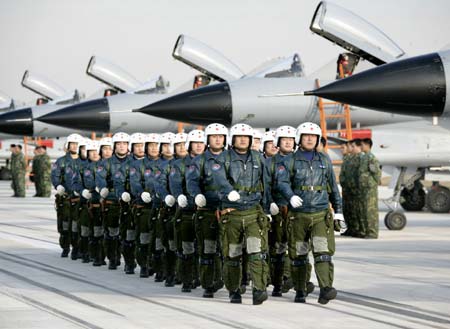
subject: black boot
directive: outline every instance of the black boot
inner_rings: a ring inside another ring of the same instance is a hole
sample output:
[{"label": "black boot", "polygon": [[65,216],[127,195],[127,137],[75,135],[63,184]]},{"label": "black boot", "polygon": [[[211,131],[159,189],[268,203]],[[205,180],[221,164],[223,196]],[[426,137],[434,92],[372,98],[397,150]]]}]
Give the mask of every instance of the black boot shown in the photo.
[{"label": "black boot", "polygon": [[240,291],[240,289],[235,290],[237,291],[231,292],[230,293],[229,298],[230,296],[230,303],[242,304],[242,299]]},{"label": "black boot", "polygon": [[296,303],[305,303],[306,301],[305,296],[306,298],[306,295],[304,291],[300,290],[298,290],[297,292],[296,290],[296,295],[294,301]]},{"label": "black boot", "polygon": [[214,288],[207,288],[204,290],[203,297],[204,298],[213,298],[214,296]]},{"label": "black boot", "polygon": [[71,254],[71,259],[73,260],[77,260],[79,257],[78,248],[73,248]]},{"label": "black boot", "polygon": [[141,267],[140,272],[140,277],[143,278],[148,278],[149,276],[149,271],[148,267]]},{"label": "black boot", "polygon": [[268,296],[267,291],[263,290],[258,290],[254,289],[253,292],[253,305],[259,305],[261,304],[268,299]]},{"label": "black boot", "polygon": [[155,279],[154,281],[157,282],[163,282],[164,280],[164,276],[162,272],[156,272]]},{"label": "black boot", "polygon": [[187,293],[191,292],[191,284],[187,283],[183,283],[181,291],[185,293]]},{"label": "black boot", "polygon": [[275,286],[274,287],[272,292],[272,296],[275,297],[282,297],[282,295],[281,286],[277,286],[279,285]]},{"label": "black boot", "polygon": [[68,247],[67,249],[63,249],[61,253],[61,257],[63,258],[67,258],[70,252],[70,250]]},{"label": "black boot", "polygon": [[320,292],[318,300],[319,303],[324,305],[328,303],[331,300],[335,299],[337,295],[337,292],[335,288],[331,287],[320,288]]},{"label": "black boot", "polygon": [[115,259],[110,259],[109,262],[108,269],[111,270],[117,270],[117,263]]},{"label": "black boot", "polygon": [[124,269],[125,273],[130,275],[131,274],[135,274],[135,265],[133,264],[125,264]]},{"label": "black boot", "polygon": [[90,257],[88,253],[84,253],[86,254],[83,254],[82,259],[82,263],[89,263],[90,261]]},{"label": "black boot", "polygon": [[165,287],[174,287],[175,285],[175,279],[174,275],[171,275],[167,276],[167,277],[165,281]]}]

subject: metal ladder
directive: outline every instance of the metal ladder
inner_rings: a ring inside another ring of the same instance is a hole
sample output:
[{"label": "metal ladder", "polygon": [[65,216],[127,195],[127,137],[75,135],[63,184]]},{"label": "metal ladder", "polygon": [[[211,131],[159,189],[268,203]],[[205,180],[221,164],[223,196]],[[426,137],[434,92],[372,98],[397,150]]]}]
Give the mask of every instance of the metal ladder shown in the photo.
[{"label": "metal ladder", "polygon": [[[337,102],[324,100],[320,97],[318,97],[317,104],[319,110],[320,118],[320,124],[322,131],[323,136],[328,140],[328,136],[339,137],[345,135],[348,140],[352,140],[352,126],[350,108],[349,104],[344,104]],[[327,124],[329,121],[329,119],[343,119],[345,126],[345,129],[328,129]],[[331,145],[327,142],[325,149],[325,151],[327,154],[329,149],[336,149],[340,148],[340,145]],[[341,78],[345,77],[344,76],[342,65],[339,65],[339,70]],[[342,160],[334,160],[332,164],[342,164]],[[316,88],[320,87],[319,81],[320,80],[316,79]],[[331,109],[332,113],[328,115],[328,113]]]}]

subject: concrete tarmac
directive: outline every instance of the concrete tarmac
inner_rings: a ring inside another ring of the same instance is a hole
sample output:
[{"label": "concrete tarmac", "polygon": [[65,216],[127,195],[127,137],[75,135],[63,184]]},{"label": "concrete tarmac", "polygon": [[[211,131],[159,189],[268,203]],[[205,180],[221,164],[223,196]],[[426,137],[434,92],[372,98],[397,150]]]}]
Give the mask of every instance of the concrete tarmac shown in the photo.
[{"label": "concrete tarmac", "polygon": [[[388,231],[383,222],[385,211],[380,212],[380,239],[366,240],[336,236],[335,275],[335,286],[338,291],[337,299],[324,306],[317,303],[318,289],[308,297],[306,304],[295,304],[293,290],[279,298],[271,297],[261,306],[252,306],[250,287],[244,296],[242,305],[230,304],[227,291],[223,289],[215,294],[215,299],[203,299],[200,287],[189,293],[181,293],[181,287],[165,288],[162,283],[155,283],[153,277],[141,280],[138,267],[135,275],[124,275],[123,266],[112,272],[105,265],[99,268],[60,256],[53,198],[33,198],[34,190],[27,190],[27,198],[11,198],[10,182],[0,181],[0,328],[150,328],[315,328],[450,328],[450,214],[433,214],[425,212],[407,213],[408,223],[403,231]],[[313,274],[313,282],[317,283]]]}]

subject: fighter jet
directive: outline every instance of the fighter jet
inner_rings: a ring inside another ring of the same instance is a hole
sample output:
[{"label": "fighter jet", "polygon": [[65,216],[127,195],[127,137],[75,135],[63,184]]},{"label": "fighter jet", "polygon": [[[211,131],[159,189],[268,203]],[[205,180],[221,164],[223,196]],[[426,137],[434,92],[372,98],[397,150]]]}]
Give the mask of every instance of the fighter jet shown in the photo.
[{"label": "fighter jet", "polygon": [[[87,131],[106,132],[122,131],[129,132],[144,131],[161,132],[178,130],[178,123],[183,120],[168,120],[149,116],[139,113],[132,113],[132,110],[165,98],[176,93],[201,86],[213,81],[225,81],[241,78],[244,74],[239,67],[230,61],[219,52],[199,41],[184,35],[178,37],[174,48],[173,55],[184,63],[199,70],[204,76],[196,76],[194,82],[190,81],[171,92],[161,86],[165,84],[159,80],[155,81],[150,93],[136,88],[139,83],[133,78],[125,74],[117,67],[95,57],[90,60],[87,70],[87,74],[107,84],[120,93],[97,99],[79,103],[41,117],[34,119],[68,128],[75,128]],[[291,69],[291,64],[295,64],[292,75],[300,75],[302,67],[298,56],[278,58],[265,63],[252,72],[251,75],[267,74],[276,75],[287,74],[286,65]],[[119,86],[118,81],[123,82]]]},{"label": "fighter jet", "polygon": [[[220,83],[168,97],[160,101],[154,102],[134,111],[171,120],[177,120],[197,124],[207,124],[213,122],[219,122],[228,126],[241,122],[257,127],[272,127],[285,124],[289,120],[290,124],[299,124],[305,121],[312,121],[319,122],[319,113],[316,106],[317,100],[313,98],[283,98],[278,99],[259,97],[263,95],[278,94],[282,92],[291,93],[301,90],[311,90],[317,87],[317,76],[306,76],[298,58],[291,63],[292,73],[299,65],[301,74],[272,74],[275,70],[271,68],[271,74],[262,70],[245,75],[238,71],[230,78]],[[387,62],[404,55],[403,51],[381,31],[371,24],[345,9],[333,4],[320,3],[314,15],[311,27],[313,31],[353,52],[358,56],[376,65]],[[404,115],[382,115],[374,113],[366,109],[354,107],[352,111],[352,121],[358,126],[376,125],[388,123],[410,121],[417,120],[413,117]],[[191,39],[177,40],[173,54],[175,59],[188,63],[191,59],[185,57],[201,54],[190,51]],[[330,83],[332,79],[329,75],[328,80],[319,81],[322,86]],[[211,53],[216,51],[204,47],[200,50]],[[337,119],[329,125],[337,125],[339,120]],[[340,110],[337,106],[336,112]]]},{"label": "fighter jet", "polygon": [[[48,123],[71,129],[79,129],[84,131],[107,132],[123,131],[130,133],[140,131],[160,132],[177,130],[177,122],[136,114],[130,115],[132,109],[167,97],[169,83],[161,76],[143,83],[139,81],[117,65],[97,56],[92,56],[87,67],[86,73],[92,77],[111,87],[104,97],[89,100],[65,107],[58,111],[35,118],[35,121]],[[194,84],[190,81],[189,85],[182,85],[180,90],[185,90]]]},{"label": "fighter jet", "polygon": [[[316,80],[310,79],[272,79],[265,77],[261,79],[244,77],[230,82],[225,82],[174,96],[139,109],[137,111],[170,119],[178,118],[184,121],[196,123],[208,123],[212,121],[219,121],[227,125],[243,122],[260,127],[272,127],[289,122],[294,125],[303,121],[319,121],[318,112],[315,106],[317,101],[315,97],[263,97],[267,96],[284,96],[306,90],[316,90],[312,94],[324,96],[331,81],[321,81],[322,88],[317,90]],[[420,129],[429,129],[431,123],[415,119],[411,110],[402,109],[391,113],[378,113],[352,105],[352,121],[358,125],[371,128],[373,138],[382,141],[374,151],[380,158],[384,171],[391,171],[394,190],[393,198],[386,200],[392,211],[387,214],[385,219],[391,227],[402,228],[406,222],[405,216],[397,210],[400,201],[405,208],[418,210],[425,206],[425,194],[419,180],[429,177],[433,173],[426,168],[441,166],[450,160],[438,151],[433,153],[429,144],[440,140],[445,142],[448,135],[447,130],[434,131],[432,140],[424,138],[420,132],[412,131],[411,126]],[[375,65],[379,65],[396,61],[406,56],[402,49],[376,27],[353,13],[334,4],[321,2],[315,11],[310,28],[314,32],[339,45],[357,56]],[[447,211],[450,207],[450,191],[436,184],[428,195],[427,205],[433,212]],[[382,145],[391,145],[406,135],[414,141],[416,146],[409,149],[393,147],[382,147]],[[348,102],[363,107],[371,107],[369,103]],[[347,78],[335,83],[336,86],[346,83]],[[443,196],[446,201],[440,204],[437,200]],[[401,82],[411,81],[411,75]],[[334,96],[334,100],[348,101]],[[375,97],[370,101],[375,102],[380,101]],[[432,85],[431,92],[438,91]],[[362,95],[362,87],[356,89]],[[439,180],[450,180],[441,176]],[[303,89],[308,85],[316,87]],[[373,70],[381,70],[382,66]],[[415,153],[420,150],[419,156]],[[396,148],[397,152],[391,153]]]},{"label": "fighter jet", "polygon": [[68,92],[63,88],[53,81],[41,75],[26,70],[22,79],[22,86],[34,92],[40,96],[37,101],[35,106],[24,107],[7,112],[0,115],[0,133],[4,133],[19,136],[30,136],[57,137],[67,135],[67,130],[60,127],[47,124],[40,122],[34,122],[32,117],[52,112],[71,104],[78,102],[80,98],[79,92],[76,90]]}]

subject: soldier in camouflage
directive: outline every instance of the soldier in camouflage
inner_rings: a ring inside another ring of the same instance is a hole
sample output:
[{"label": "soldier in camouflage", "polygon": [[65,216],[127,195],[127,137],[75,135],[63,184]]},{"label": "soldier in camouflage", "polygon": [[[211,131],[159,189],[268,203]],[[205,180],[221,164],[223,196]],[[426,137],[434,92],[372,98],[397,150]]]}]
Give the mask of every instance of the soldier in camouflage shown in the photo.
[{"label": "soldier in camouflage", "polygon": [[363,196],[362,201],[362,211],[366,212],[364,217],[365,221],[361,227],[360,236],[364,236],[365,238],[374,239],[378,238],[379,225],[378,224],[378,187],[381,177],[381,171],[379,163],[376,157],[371,153],[372,141],[370,138],[366,138],[362,142],[363,155],[361,159],[359,170],[360,194]]},{"label": "soldier in camouflage", "polygon": [[25,183],[26,165],[23,152],[22,154],[22,147],[19,143],[18,145],[12,144],[10,149],[11,151],[11,164],[12,182],[11,186],[14,192],[13,197],[25,197]]},{"label": "soldier in camouflage", "polygon": [[39,159],[39,164],[37,174],[38,172],[38,179],[34,181],[39,183],[40,189],[40,194],[37,196],[44,197],[51,197],[51,181],[50,177],[51,171],[51,162],[50,158],[47,153],[46,146],[40,146],[39,151],[40,152]]}]

